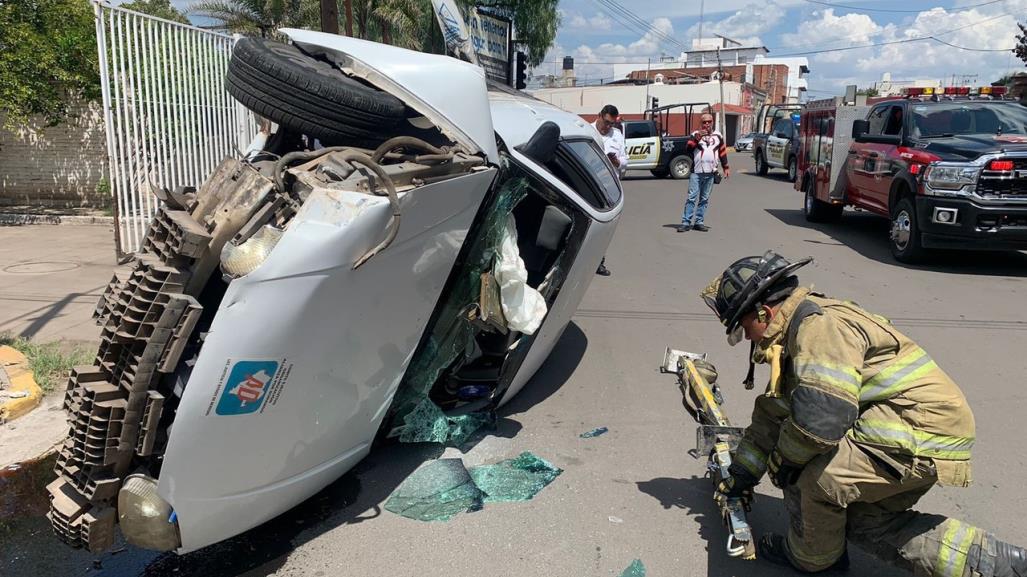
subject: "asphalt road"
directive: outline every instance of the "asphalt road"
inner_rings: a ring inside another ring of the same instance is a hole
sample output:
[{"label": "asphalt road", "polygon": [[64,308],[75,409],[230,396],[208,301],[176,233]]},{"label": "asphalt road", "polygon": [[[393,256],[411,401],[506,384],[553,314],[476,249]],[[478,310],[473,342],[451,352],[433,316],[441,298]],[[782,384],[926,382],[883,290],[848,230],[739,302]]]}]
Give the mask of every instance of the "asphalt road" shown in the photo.
[{"label": "asphalt road", "polygon": [[[724,533],[711,500],[712,488],[702,475],[703,465],[685,454],[694,442],[694,428],[681,407],[673,379],[657,371],[665,346],[708,353],[720,370],[729,412],[739,424],[747,423],[753,395],[740,384],[746,370],[745,347],[729,348],[719,326],[696,294],[732,260],[772,248],[790,257],[814,256],[816,263],[802,270],[802,280],[833,296],[850,299],[891,319],[932,354],[936,361],[963,387],[976,413],[975,484],[969,489],[936,488],[920,503],[923,510],[955,516],[993,531],[1006,540],[1027,544],[1027,505],[1020,492],[1027,478],[1027,436],[1019,427],[1027,410],[1023,379],[1027,341],[1027,254],[947,254],[924,266],[904,266],[892,261],[885,242],[887,222],[872,216],[852,212],[836,225],[810,225],[801,218],[800,196],[781,175],[753,176],[750,158],[734,156],[736,175],[715,189],[707,219],[712,232],[675,233],[687,184],[678,181],[631,178],[626,182],[627,206],[606,261],[614,276],[597,278],[558,346],[532,383],[505,410],[498,430],[480,439],[462,458],[471,466],[534,451],[566,471],[531,502],[494,504],[444,523],[422,523],[397,516],[379,508],[394,488],[421,463],[440,454],[434,447],[390,446],[376,451],[352,472],[297,509],[235,540],[186,557],[130,551],[103,555],[94,569],[92,556],[50,545],[44,529],[34,537],[36,545],[0,563],[2,575],[336,576],[368,574],[398,576],[492,575],[496,577],[618,575],[635,559],[641,559],[652,576],[795,575],[764,563],[729,559],[723,552]],[[766,484],[750,519],[758,530],[785,530],[786,518],[779,492]],[[902,574],[854,550],[852,574],[885,577]],[[610,432],[594,439],[580,439],[579,434],[604,425]]]}]

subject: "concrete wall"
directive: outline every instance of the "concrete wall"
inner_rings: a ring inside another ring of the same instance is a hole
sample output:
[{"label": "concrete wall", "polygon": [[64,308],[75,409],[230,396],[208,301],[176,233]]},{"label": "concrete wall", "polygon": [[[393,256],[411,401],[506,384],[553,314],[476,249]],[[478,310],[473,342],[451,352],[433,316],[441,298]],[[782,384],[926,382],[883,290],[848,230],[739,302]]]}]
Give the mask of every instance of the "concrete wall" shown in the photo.
[{"label": "concrete wall", "polygon": [[[97,187],[107,174],[107,152],[103,118],[100,104],[94,103],[77,107],[69,120],[54,127],[45,127],[43,122],[36,120],[13,131],[0,128],[0,206],[23,205],[54,208],[71,208],[76,207],[105,208],[111,205],[111,195],[97,192]],[[4,119],[0,116],[1,127]]]},{"label": "concrete wall", "polygon": [[[646,100],[646,86],[626,85],[611,85],[605,86],[541,89],[530,93],[537,98],[577,114],[597,114],[604,105],[611,104],[616,105],[622,115],[643,113],[648,106]],[[696,102],[715,103],[720,101],[718,82],[683,85],[652,84],[648,86],[648,95],[657,97],[661,106],[686,102]],[[724,82],[724,101],[729,104],[742,104],[742,88],[738,82]]]}]

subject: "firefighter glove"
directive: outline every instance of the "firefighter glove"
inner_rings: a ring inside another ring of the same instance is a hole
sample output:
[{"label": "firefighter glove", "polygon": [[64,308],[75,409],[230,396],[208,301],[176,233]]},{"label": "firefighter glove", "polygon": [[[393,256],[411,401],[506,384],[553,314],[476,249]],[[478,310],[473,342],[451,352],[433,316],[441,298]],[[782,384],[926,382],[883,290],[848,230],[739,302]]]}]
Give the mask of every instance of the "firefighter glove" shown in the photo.
[{"label": "firefighter glove", "polygon": [[728,499],[741,499],[747,505],[752,499],[752,489],[759,481],[743,468],[732,465],[730,469],[731,476],[724,479],[718,484],[714,498],[719,505],[724,505]]},{"label": "firefighter glove", "polygon": [[783,489],[795,483],[798,479],[803,469],[803,465],[796,464],[783,457],[776,448],[771,454],[768,463],[768,473],[774,486],[778,488]]}]

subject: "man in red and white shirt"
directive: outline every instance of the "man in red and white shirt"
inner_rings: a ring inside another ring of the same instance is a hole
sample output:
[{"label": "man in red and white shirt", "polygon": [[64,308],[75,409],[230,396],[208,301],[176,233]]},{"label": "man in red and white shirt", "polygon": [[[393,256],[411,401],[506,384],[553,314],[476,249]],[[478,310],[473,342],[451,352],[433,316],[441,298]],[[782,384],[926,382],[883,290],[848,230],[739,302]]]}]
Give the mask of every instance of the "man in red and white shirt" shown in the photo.
[{"label": "man in red and white shirt", "polygon": [[726,141],[719,131],[713,130],[713,115],[705,112],[701,118],[701,130],[692,133],[686,146],[693,154],[693,167],[689,182],[689,190],[682,217],[682,223],[677,227],[677,232],[685,232],[692,229],[706,233],[709,229],[704,223],[704,218],[719,166],[722,167],[724,178],[731,176],[728,164]]}]

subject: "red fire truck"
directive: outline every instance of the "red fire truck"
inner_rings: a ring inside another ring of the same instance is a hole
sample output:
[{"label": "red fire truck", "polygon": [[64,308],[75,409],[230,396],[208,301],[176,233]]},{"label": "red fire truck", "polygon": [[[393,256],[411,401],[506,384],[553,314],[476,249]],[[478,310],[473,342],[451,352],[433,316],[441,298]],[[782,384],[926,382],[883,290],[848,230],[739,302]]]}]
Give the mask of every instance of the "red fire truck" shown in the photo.
[{"label": "red fire truck", "polygon": [[808,102],[800,120],[799,176],[794,187],[804,193],[803,213],[808,221],[837,221],[846,205],[891,219],[889,240],[894,258],[905,263],[922,259],[930,249],[1027,250],[1027,106],[1005,97],[1005,87],[909,89],[902,96],[849,105],[839,98]]}]

